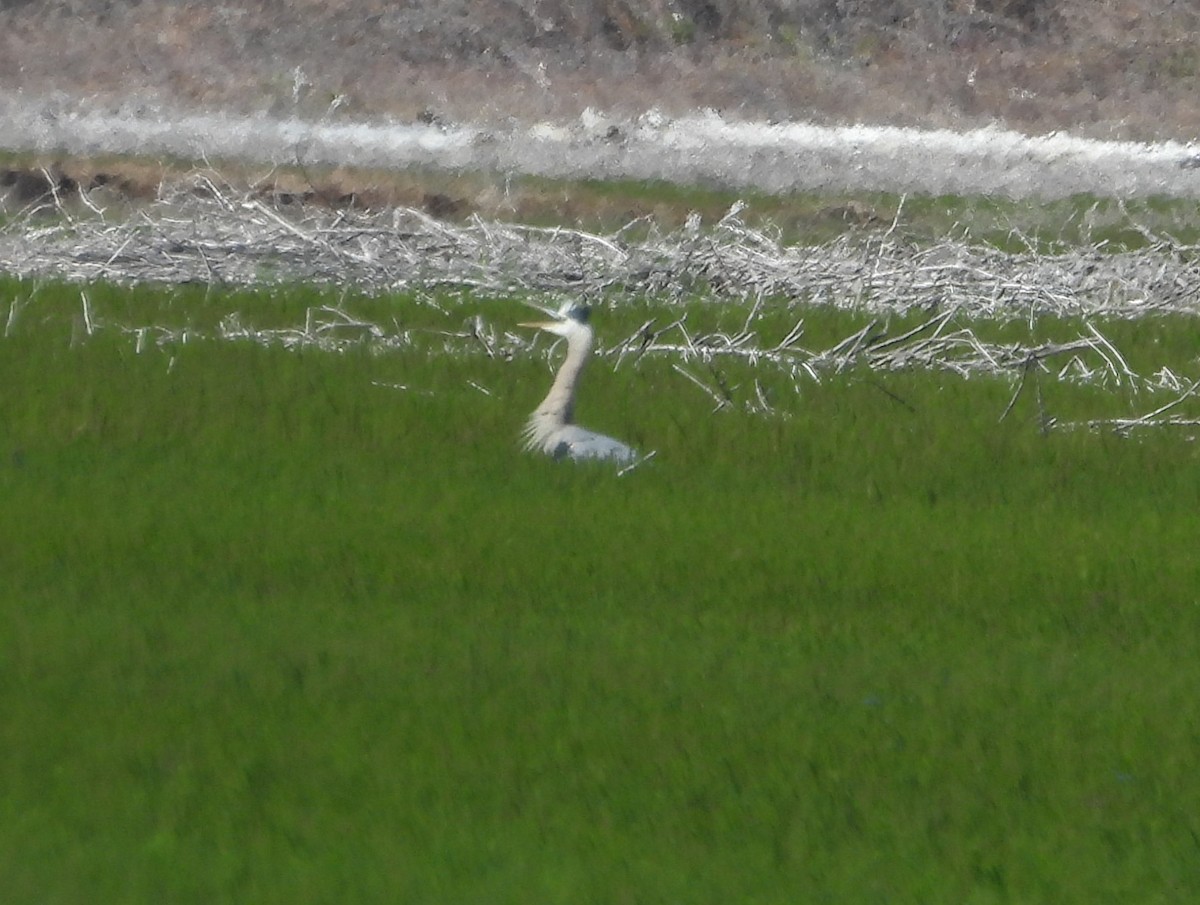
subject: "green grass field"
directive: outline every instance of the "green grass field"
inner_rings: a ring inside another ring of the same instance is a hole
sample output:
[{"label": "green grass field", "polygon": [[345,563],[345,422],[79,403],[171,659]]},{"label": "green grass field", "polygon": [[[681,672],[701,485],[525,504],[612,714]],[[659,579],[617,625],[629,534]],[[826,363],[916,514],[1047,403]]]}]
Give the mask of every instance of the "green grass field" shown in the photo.
[{"label": "green grass field", "polygon": [[[859,370],[776,394],[774,415],[722,410],[662,360],[594,362],[583,383],[580,420],[658,454],[631,473],[553,463],[519,452],[520,426],[550,381],[544,347],[491,357],[467,343],[439,352],[475,312],[506,328],[529,315],[515,300],[448,297],[441,311],[403,297],[347,300],[347,308],[411,333],[411,344],[330,351],[205,338],[230,311],[259,326],[303,325],[306,307],[339,299],[313,289],[226,293],[196,289],[89,289],[94,332],[83,321],[78,287],[0,284],[0,317],[23,298],[0,349],[0,889],[12,903],[1084,903],[1174,903],[1200,900],[1200,565],[1200,447],[1181,432],[1042,431],[1031,391],[1000,421],[1015,384],[921,372],[880,375]],[[1194,378],[1196,324],[1163,319],[1108,325],[1132,361],[1158,361]],[[1146,411],[1159,401],[1050,382],[1042,404],[1067,417]],[[646,311],[619,305],[596,314],[602,337],[636,328]],[[866,320],[856,314],[813,312],[813,331],[845,336]],[[193,337],[137,340],[118,325],[191,326]]]}]

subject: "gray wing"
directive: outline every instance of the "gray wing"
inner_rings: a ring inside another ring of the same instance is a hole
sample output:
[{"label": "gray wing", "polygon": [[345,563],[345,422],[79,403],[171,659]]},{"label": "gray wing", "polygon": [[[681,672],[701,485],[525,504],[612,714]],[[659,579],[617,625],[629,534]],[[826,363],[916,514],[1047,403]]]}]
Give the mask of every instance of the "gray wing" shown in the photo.
[{"label": "gray wing", "polygon": [[609,460],[619,463],[629,463],[637,458],[637,453],[629,446],[613,438],[573,425],[569,425],[556,432],[547,445],[547,450],[556,459],[568,458],[575,461],[594,460]]}]

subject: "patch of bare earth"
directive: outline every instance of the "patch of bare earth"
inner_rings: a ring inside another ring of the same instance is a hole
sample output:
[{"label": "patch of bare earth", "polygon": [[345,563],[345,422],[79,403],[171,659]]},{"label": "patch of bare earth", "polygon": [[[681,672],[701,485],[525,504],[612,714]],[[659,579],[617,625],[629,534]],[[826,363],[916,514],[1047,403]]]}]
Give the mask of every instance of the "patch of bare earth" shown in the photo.
[{"label": "patch of bare earth", "polygon": [[[348,168],[278,168],[266,172],[226,162],[219,171],[199,171],[184,164],[150,163],[129,157],[104,160],[53,155],[21,155],[0,169],[0,213],[12,218],[57,219],[59,215],[98,213],[119,218],[165,197],[193,194],[208,198],[217,192],[239,199],[261,201],[276,210],[302,216],[306,211],[334,209],[349,213],[407,209],[418,210],[440,221],[463,222],[475,215],[490,219],[535,223],[586,224],[594,228],[610,228],[645,219],[665,228],[677,228],[695,211],[712,223],[727,211],[730,199],[720,192],[701,197],[694,193],[674,199],[648,198],[635,191],[604,191],[535,180],[508,180],[482,173],[451,174],[416,171],[387,172]],[[853,199],[832,198],[807,209],[793,205],[788,213],[811,226],[840,230],[876,222],[879,216],[869,204]],[[779,214],[775,209],[758,212],[764,215]]]}]

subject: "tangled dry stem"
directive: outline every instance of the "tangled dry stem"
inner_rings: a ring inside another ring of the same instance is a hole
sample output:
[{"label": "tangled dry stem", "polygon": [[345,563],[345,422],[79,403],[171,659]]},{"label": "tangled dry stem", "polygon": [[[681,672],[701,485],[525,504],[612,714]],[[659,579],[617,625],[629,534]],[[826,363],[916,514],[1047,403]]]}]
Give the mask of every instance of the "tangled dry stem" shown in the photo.
[{"label": "tangled dry stem", "polygon": [[[112,220],[95,204],[87,218],[63,214],[49,223],[18,217],[0,231],[0,268],[23,275],[52,275],[70,280],[244,285],[277,282],[352,285],[369,292],[406,291],[436,307],[449,289],[484,297],[516,295],[553,302],[564,295],[608,300],[644,296],[671,301],[679,315],[663,327],[649,321],[599,354],[614,356],[617,367],[632,357],[669,356],[675,369],[712,398],[717,409],[736,404],[759,412],[772,409],[756,376],[752,392],[731,390],[717,362],[776,368],[798,383],[860,366],[879,371],[937,369],[962,376],[1009,375],[1015,384],[1014,403],[1031,374],[1129,389],[1174,392],[1180,402],[1195,395],[1196,385],[1165,367],[1153,375],[1136,373],[1096,323],[1170,313],[1196,315],[1200,267],[1198,248],[1146,233],[1146,245],[1137,251],[1109,252],[1100,245],[1043,254],[1031,240],[1017,255],[957,237],[918,247],[904,240],[895,223],[875,233],[848,235],[818,246],[786,245],[777,234],[747,226],[737,206],[708,229],[695,217],[681,230],[665,233],[638,220],[611,234],[485,221],[450,224],[409,208],[380,212],[270,207],[204,173],[123,220]],[[256,330],[235,313],[220,324],[220,337],[299,346],[371,342],[385,347],[410,341],[403,329],[367,322],[335,306],[310,309],[305,324],[282,330]],[[980,338],[976,324],[1046,318],[1082,317],[1086,328],[1066,342],[1000,343]],[[804,313],[816,305],[869,312],[872,322],[826,349],[804,346]],[[697,334],[689,327],[686,302],[700,301],[742,305],[748,313],[739,332]],[[509,356],[528,342],[477,317],[448,340]],[[1085,424],[1127,431],[1152,425],[1195,423],[1168,413],[1178,403],[1169,403],[1141,417]],[[152,325],[126,326],[140,351],[148,341],[179,340],[181,331]],[[763,313],[794,312],[793,327],[774,341],[763,336]],[[916,326],[893,332],[890,319],[925,312]],[[84,293],[84,317],[89,334],[94,326]],[[20,303],[12,301],[6,322],[10,328]]]}]

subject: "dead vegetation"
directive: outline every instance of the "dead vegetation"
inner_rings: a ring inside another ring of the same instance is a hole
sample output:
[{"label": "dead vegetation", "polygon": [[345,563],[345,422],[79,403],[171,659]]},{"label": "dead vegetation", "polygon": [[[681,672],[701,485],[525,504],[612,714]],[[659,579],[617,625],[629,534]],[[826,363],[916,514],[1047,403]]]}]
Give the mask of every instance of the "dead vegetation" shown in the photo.
[{"label": "dead vegetation", "polygon": [[[455,225],[410,207],[374,212],[290,203],[282,208],[259,194],[234,194],[228,185],[202,173],[116,222],[97,209],[84,218],[63,209],[54,221],[14,220],[0,230],[0,270],[20,276],[61,278],[82,284],[80,330],[113,329],[128,334],[137,354],[155,344],[208,339],[334,350],[365,342],[382,350],[411,344],[415,338],[395,323],[369,320],[341,305],[314,306],[296,326],[256,327],[253,312],[232,312],[209,334],[191,327],[97,321],[85,285],[93,281],[227,286],[316,283],[373,293],[402,292],[447,314],[447,306],[471,311],[461,331],[439,332],[441,348],[508,357],[527,351],[529,339],[478,313],[488,300],[519,299],[553,307],[567,297],[614,305],[639,305],[658,313],[599,352],[619,367],[648,357],[663,359],[715,405],[773,414],[771,384],[802,385],[853,369],[874,372],[933,370],[966,379],[982,376],[1007,378],[1014,389],[1000,420],[1043,380],[1083,383],[1150,399],[1142,416],[1061,423],[1045,413],[1040,428],[1106,428],[1123,434],[1162,426],[1194,428],[1198,423],[1182,404],[1197,394],[1200,383],[1163,365],[1152,372],[1135,369],[1107,333],[1112,322],[1169,314],[1193,317],[1199,313],[1200,247],[1147,233],[1145,247],[1117,254],[1097,245],[1048,255],[1029,240],[1026,252],[1015,254],[953,238],[917,247],[902,236],[899,213],[891,223],[813,246],[789,245],[773,231],[748,227],[737,205],[714,224],[695,216],[680,229],[665,231],[644,220],[605,234],[561,227],[538,227],[472,217]],[[832,343],[809,343],[805,320],[821,307],[843,308],[865,317],[866,325]],[[692,326],[710,304],[737,312],[738,328],[717,330]],[[4,336],[23,317],[31,296],[8,299]],[[1037,324],[1056,322],[1071,335],[1051,340]],[[995,328],[1016,322],[1029,323],[1016,339]]]},{"label": "dead vegetation", "polygon": [[544,0],[392,4],[369,0],[277,4],[248,0],[215,5],[183,0],[113,0],[93,4],[55,0],[0,6],[0,87],[41,95],[57,91],[116,104],[168,104],[306,116],[340,115],[459,120],[571,118],[587,106],[629,114],[655,106],[674,114],[705,105],[746,117],[962,127],[997,122],[1032,133],[1066,128],[1098,137],[1193,138],[1200,130],[1200,11],[1192,4],[1121,0],[892,0],[868,3],[845,0],[606,0],[600,3]]},{"label": "dead vegetation", "polygon": [[[695,213],[680,229],[664,229],[651,218],[636,220],[606,234],[562,226],[545,227],[470,216],[454,224],[414,207],[357,208],[308,204],[264,187],[241,191],[211,171],[158,187],[158,199],[114,218],[90,200],[74,213],[60,201],[55,219],[13,218],[0,229],[0,269],[19,275],[53,274],[70,280],[168,283],[204,281],[227,283],[334,281],[374,291],[452,288],[496,293],[604,293],[678,295],[702,294],[748,301],[767,297],[786,304],[832,305],[880,313],[954,309],[993,319],[1069,316],[1139,317],[1149,313],[1198,313],[1194,287],[1200,283],[1200,248],[1142,227],[1142,248],[1118,252],[1096,243],[1047,254],[1033,238],[1014,234],[1026,250],[1016,254],[949,234],[937,241],[912,244],[900,229],[902,206],[891,220],[813,246],[785,243],[777,229],[748,226],[741,203],[708,225]],[[42,170],[42,180],[55,180],[52,171]],[[37,183],[32,172],[17,177]]]}]

